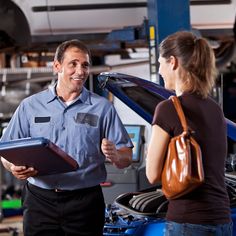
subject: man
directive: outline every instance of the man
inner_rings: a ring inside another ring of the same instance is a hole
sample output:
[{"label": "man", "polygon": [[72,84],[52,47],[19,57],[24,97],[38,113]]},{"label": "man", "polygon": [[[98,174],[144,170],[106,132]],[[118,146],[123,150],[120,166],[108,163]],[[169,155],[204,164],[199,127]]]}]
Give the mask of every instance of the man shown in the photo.
[{"label": "man", "polygon": [[2,137],[1,141],[30,137],[44,137],[49,139],[73,157],[79,163],[79,169],[75,172],[44,176],[37,176],[37,170],[31,167],[21,166],[16,166],[2,158],[3,166],[17,178],[22,180],[27,179],[22,198],[24,211],[23,220],[24,236],[78,235],[95,236],[101,236],[103,231],[105,206],[100,183],[106,181],[105,158],[119,168],[130,166],[133,145],[112,104],[106,99],[88,91],[84,86],[89,74],[90,62],[90,52],[84,44],[77,40],[70,40],[59,45],[56,51],[54,61],[54,69],[58,76],[58,80],[54,87],[38,93],[23,100],[17,109]]}]

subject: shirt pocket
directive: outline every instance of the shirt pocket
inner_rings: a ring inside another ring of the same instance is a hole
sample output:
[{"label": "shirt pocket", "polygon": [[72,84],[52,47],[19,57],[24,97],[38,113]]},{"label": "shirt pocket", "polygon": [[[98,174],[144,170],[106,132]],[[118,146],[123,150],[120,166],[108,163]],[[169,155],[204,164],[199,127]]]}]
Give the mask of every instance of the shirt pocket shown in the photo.
[{"label": "shirt pocket", "polygon": [[54,126],[54,124],[51,118],[52,117],[34,117],[34,119],[30,128],[30,136],[33,137],[43,137],[49,139],[52,137]]}]

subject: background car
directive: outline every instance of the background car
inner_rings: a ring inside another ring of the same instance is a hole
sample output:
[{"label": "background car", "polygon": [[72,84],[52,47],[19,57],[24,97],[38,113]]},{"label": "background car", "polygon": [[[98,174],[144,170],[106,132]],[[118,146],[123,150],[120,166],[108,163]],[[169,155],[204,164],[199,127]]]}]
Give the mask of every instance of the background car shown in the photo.
[{"label": "background car", "polygon": [[[126,27],[141,26],[148,17],[148,0],[142,0],[108,0],[49,0],[0,0],[0,18],[5,20],[0,21],[0,48],[9,51],[9,48],[13,47],[13,51],[23,50],[29,47],[37,45],[35,50],[46,49],[49,44],[66,40],[66,39],[77,38],[84,40],[88,43],[95,42],[95,43],[103,41],[111,31],[122,29]],[[235,10],[236,0],[190,0],[190,9],[191,23],[192,27],[203,31],[206,36],[220,35],[222,43],[226,41],[230,43],[226,36],[233,35],[232,31],[235,17]],[[218,14],[211,14],[216,11]],[[116,37],[120,35],[116,33]]]}]

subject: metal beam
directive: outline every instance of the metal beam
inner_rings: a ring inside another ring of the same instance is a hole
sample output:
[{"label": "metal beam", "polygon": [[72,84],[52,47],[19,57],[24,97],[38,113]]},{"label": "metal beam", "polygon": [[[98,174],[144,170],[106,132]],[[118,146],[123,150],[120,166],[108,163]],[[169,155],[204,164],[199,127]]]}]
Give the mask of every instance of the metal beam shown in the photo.
[{"label": "metal beam", "polygon": [[161,41],[167,36],[177,31],[182,30],[190,30],[191,26],[190,21],[190,4],[189,0],[148,0],[148,14],[149,36],[150,63],[151,81],[155,82],[159,84],[164,85],[161,79],[158,75],[158,68],[159,66],[157,61],[158,57],[158,46]]}]

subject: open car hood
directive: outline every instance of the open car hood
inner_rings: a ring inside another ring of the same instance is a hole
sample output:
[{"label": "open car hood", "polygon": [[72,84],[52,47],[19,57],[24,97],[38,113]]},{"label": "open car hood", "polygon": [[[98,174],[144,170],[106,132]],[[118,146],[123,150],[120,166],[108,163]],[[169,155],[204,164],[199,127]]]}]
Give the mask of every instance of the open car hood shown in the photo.
[{"label": "open car hood", "polygon": [[[136,77],[124,74],[118,73],[107,72],[103,72],[98,75],[98,80],[101,88],[105,88],[118,98],[138,114],[149,123],[151,124],[155,108],[158,103],[168,98],[172,95],[174,95],[174,93],[157,84],[153,82]],[[236,141],[236,123],[226,118],[228,135],[232,140]]]},{"label": "open car hood", "polygon": [[155,108],[158,103],[168,98],[172,95],[174,95],[174,93],[152,82],[132,76],[118,73],[103,72],[98,76],[98,80],[101,87],[109,90],[113,94],[117,97],[138,114],[149,123],[151,124]]}]

